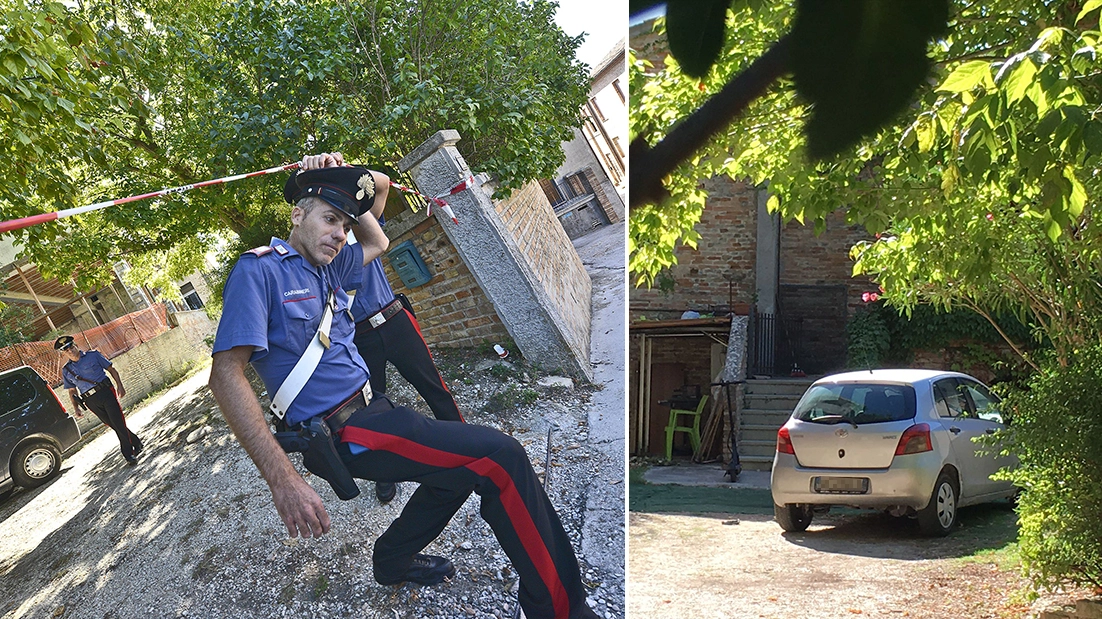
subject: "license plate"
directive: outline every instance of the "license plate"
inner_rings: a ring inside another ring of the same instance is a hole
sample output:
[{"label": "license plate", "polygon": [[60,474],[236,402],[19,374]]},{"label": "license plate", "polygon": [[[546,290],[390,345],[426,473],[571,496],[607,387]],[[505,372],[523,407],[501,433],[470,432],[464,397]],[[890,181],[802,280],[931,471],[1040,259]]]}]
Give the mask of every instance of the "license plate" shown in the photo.
[{"label": "license plate", "polygon": [[868,493],[869,485],[869,478],[843,477],[815,477],[813,481],[814,492],[821,493],[854,494],[864,494]]}]

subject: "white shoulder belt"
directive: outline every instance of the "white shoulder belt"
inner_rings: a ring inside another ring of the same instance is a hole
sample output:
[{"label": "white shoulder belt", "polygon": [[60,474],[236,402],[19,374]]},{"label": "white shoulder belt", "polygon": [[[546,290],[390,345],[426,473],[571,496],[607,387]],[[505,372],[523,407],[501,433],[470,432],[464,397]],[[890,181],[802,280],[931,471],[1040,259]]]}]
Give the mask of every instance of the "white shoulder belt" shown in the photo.
[{"label": "white shoulder belt", "polygon": [[272,400],[270,409],[277,418],[283,420],[287,410],[312,375],[319,363],[324,351],[330,347],[330,341],[329,334],[333,317],[333,307],[335,303],[335,292],[330,292],[318,330],[306,349],[290,373],[280,386]]}]

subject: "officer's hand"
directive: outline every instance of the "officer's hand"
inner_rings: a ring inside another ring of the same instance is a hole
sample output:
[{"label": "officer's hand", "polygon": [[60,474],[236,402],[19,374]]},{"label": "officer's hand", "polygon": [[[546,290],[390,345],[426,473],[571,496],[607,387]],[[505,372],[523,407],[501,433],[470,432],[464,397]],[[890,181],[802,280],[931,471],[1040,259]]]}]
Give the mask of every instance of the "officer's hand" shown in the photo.
[{"label": "officer's hand", "polygon": [[303,538],[322,535],[330,530],[329,517],[318,494],[299,475],[294,475],[286,481],[272,487],[273,500],[280,516],[287,527],[289,535],[293,538],[301,534]]},{"label": "officer's hand", "polygon": [[316,155],[308,155],[303,158],[300,164],[300,169],[304,171],[329,167],[335,167],[344,166],[345,162],[341,153],[337,152],[335,153],[324,153]]},{"label": "officer's hand", "polygon": [[126,393],[126,392],[125,388],[118,384],[117,389],[117,393],[119,398],[125,397]]}]

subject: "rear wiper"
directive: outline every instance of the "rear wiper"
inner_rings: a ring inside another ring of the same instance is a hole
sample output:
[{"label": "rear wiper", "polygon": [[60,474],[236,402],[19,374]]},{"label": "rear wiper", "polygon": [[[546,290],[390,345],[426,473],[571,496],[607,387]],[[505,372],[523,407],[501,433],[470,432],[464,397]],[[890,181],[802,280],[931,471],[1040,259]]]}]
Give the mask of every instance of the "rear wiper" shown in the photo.
[{"label": "rear wiper", "polygon": [[814,423],[823,423],[832,425],[844,422],[850,424],[855,428],[859,427],[857,423],[853,420],[841,415],[828,415],[808,420]]}]

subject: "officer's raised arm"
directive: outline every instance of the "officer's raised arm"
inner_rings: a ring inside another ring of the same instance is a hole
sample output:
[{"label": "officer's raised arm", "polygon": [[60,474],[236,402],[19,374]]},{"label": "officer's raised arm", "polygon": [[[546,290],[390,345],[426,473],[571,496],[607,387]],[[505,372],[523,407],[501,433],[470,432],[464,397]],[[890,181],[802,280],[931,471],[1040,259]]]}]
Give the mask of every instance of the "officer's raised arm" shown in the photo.
[{"label": "officer's raised arm", "polygon": [[[362,246],[363,252],[363,265],[367,265],[380,256],[389,247],[389,240],[381,228],[378,219],[383,207],[379,205],[385,204],[389,179],[386,175],[375,171],[371,171],[376,180],[378,187],[382,187],[375,196],[375,205],[369,210],[363,213],[358,219],[359,227],[357,236]],[[380,209],[378,215],[374,213],[376,208]]]},{"label": "officer's raised arm", "polygon": [[269,430],[260,404],[243,371],[253,351],[251,346],[239,346],[213,354],[209,386],[228,424],[269,485],[275,506],[291,537],[301,534],[305,538],[326,533],[330,527],[330,519],[318,494],[300,476]]}]

